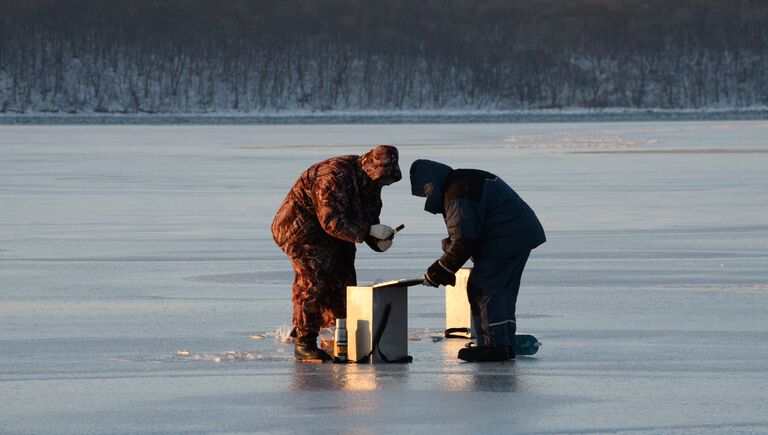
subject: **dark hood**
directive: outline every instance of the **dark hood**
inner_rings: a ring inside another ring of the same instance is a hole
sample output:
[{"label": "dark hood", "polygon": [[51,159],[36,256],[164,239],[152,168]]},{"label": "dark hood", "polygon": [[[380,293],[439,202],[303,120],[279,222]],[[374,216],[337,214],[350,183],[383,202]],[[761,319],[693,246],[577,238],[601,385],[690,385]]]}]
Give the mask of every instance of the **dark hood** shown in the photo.
[{"label": "dark hood", "polygon": [[362,168],[373,181],[378,182],[382,185],[388,185],[398,181],[402,178],[398,163],[399,155],[397,148],[393,146],[385,145],[381,145],[374,148],[360,157],[360,164]]},{"label": "dark hood", "polygon": [[443,213],[443,192],[444,185],[452,168],[444,164],[428,160],[420,159],[413,162],[410,169],[411,191],[414,196],[426,197],[424,210],[434,214]]}]

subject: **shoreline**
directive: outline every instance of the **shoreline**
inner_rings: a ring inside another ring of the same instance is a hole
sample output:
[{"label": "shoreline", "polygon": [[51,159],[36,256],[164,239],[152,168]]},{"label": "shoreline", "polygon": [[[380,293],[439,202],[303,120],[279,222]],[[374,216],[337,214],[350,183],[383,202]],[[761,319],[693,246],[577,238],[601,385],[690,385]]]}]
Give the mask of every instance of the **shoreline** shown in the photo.
[{"label": "shoreline", "polygon": [[201,113],[142,113],[138,114],[108,113],[92,113],[64,114],[58,113],[0,114],[0,125],[180,125],[187,124],[210,125],[280,125],[303,124],[450,124],[473,123],[522,123],[609,122],[678,121],[743,121],[768,120],[768,107],[747,109],[685,109],[673,110],[651,109],[577,109],[514,111],[455,111],[451,110],[429,111],[350,111],[304,112],[294,111],[253,113],[223,112]]}]

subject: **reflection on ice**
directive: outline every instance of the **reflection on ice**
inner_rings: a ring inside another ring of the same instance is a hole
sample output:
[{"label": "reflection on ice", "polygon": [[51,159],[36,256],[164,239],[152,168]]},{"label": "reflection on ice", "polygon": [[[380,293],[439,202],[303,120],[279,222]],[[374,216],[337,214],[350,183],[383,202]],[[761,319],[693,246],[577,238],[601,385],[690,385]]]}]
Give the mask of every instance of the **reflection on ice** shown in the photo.
[{"label": "reflection on ice", "polygon": [[460,373],[449,372],[443,375],[443,386],[448,391],[461,391],[470,392],[474,391],[483,392],[494,392],[515,393],[524,391],[523,384],[524,377],[516,373],[515,368],[515,361],[510,361],[497,364],[493,366],[486,364],[475,364],[470,368]]},{"label": "reflection on ice", "polygon": [[296,362],[293,365],[291,384],[295,390],[308,391],[342,390],[355,391],[375,391],[380,385],[380,380],[386,377],[388,386],[392,386],[393,382],[402,386],[407,384],[409,366],[400,364],[386,367],[367,364],[335,364],[331,363],[321,364],[312,364]]}]

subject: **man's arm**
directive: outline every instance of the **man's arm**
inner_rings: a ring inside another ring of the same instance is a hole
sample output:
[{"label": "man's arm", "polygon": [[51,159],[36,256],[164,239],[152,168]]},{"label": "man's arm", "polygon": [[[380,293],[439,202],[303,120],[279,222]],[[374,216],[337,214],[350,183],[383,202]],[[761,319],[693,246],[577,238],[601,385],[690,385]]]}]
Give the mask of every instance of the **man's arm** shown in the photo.
[{"label": "man's arm", "polygon": [[364,221],[351,218],[346,214],[356,199],[350,197],[351,193],[346,186],[353,186],[351,175],[341,171],[334,171],[318,176],[315,182],[314,197],[314,203],[318,220],[324,231],[334,237],[354,243],[362,243],[368,234],[370,225]]},{"label": "man's arm", "polygon": [[443,242],[444,255],[429,267],[425,278],[431,285],[455,285],[455,272],[463,266],[474,253],[479,243],[480,231],[480,220],[478,212],[479,203],[466,199],[453,199],[446,206],[445,220],[449,235],[448,242]]},{"label": "man's arm", "polygon": [[461,268],[475,252],[479,244],[481,231],[480,230],[481,224],[478,210],[480,203],[469,199],[459,198],[450,201],[446,207],[445,221],[449,236],[450,243],[445,246],[445,252],[439,261],[446,268],[454,272]]}]

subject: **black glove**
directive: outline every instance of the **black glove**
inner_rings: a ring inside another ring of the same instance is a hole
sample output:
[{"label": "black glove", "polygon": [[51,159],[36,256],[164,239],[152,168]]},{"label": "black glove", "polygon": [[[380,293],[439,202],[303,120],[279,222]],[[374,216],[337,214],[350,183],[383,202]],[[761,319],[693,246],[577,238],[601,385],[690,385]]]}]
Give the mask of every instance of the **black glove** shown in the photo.
[{"label": "black glove", "polygon": [[427,285],[431,285],[437,287],[440,285],[455,285],[455,273],[444,267],[439,260],[431,265],[424,276],[425,282]]}]

